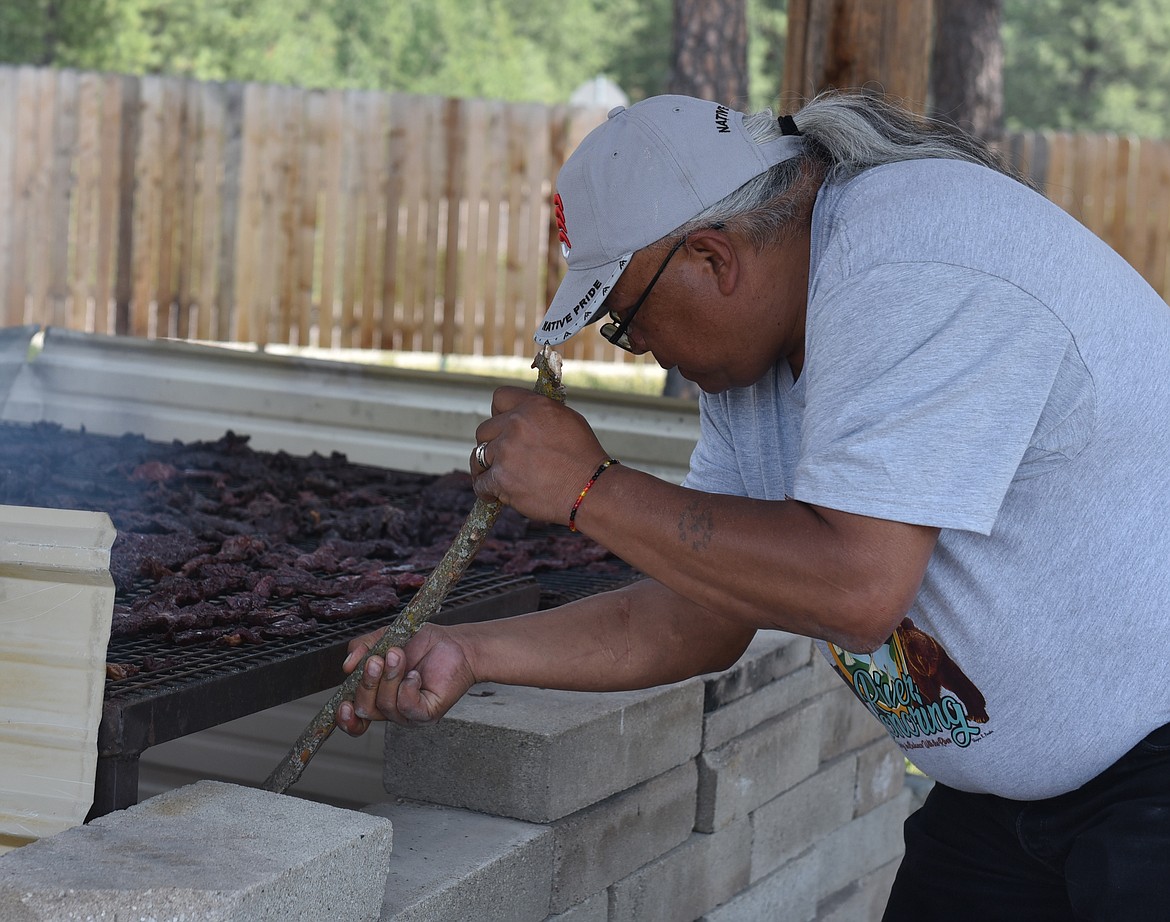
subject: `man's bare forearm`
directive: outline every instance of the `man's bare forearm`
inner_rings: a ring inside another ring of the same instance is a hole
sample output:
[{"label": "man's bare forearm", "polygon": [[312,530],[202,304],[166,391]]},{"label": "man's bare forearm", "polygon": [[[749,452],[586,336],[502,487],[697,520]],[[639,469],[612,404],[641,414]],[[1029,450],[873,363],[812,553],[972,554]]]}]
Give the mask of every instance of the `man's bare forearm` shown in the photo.
[{"label": "man's bare forearm", "polygon": [[749,628],[777,628],[832,641],[857,652],[873,648],[887,638],[913,601],[937,538],[937,529],[853,515],[794,501],[767,501],[690,491],[632,469],[617,468],[596,483],[576,517],[579,529],[676,592]]},{"label": "man's bare forearm", "polygon": [[755,632],[687,601],[653,580],[643,580],[629,587],[593,596],[550,610],[496,621],[456,626],[449,630],[464,648],[477,681],[585,691],[613,691],[647,687],[671,682],[731,666],[743,651]]}]

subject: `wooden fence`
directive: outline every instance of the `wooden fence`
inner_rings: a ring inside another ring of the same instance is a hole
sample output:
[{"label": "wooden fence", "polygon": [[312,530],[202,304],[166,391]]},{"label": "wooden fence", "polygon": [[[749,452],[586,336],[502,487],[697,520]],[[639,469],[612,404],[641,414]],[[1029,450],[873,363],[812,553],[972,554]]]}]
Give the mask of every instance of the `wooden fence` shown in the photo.
[{"label": "wooden fence", "polygon": [[1165,300],[1170,300],[1170,141],[1108,134],[1029,133],[1010,136],[1001,149],[1007,160],[1031,178],[1047,197],[1089,228],[1134,266]]},{"label": "wooden fence", "polygon": [[[180,79],[0,67],[0,326],[29,322],[135,335],[479,354],[531,354],[533,333],[561,274],[561,259],[550,217],[551,181],[569,151],[606,113],[598,110],[369,92],[306,90],[268,85],[203,83]],[[596,337],[584,337],[565,352],[580,358],[613,358],[615,350]]]},{"label": "wooden fence", "polygon": [[[0,66],[0,325],[33,323],[132,335],[490,355],[529,355],[533,333],[559,278],[562,264],[549,208],[552,180],[567,154],[605,114],[600,110],[355,91],[328,91]],[[1128,258],[1165,297],[1170,286],[1170,143],[1111,136],[1032,134],[1008,138],[1004,149],[1050,196]],[[570,339],[564,351],[569,358],[622,359],[624,355],[593,335]]]}]

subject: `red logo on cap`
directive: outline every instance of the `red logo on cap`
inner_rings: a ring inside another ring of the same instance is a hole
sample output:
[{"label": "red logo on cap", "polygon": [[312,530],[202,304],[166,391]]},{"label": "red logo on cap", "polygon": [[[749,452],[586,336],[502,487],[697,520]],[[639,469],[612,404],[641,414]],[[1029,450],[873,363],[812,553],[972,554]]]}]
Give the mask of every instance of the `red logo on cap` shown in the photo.
[{"label": "red logo on cap", "polygon": [[554,215],[558,231],[558,238],[560,242],[563,256],[567,259],[571,248],[571,243],[567,233],[564,209],[562,200],[559,193],[554,195],[553,203],[554,209]]}]

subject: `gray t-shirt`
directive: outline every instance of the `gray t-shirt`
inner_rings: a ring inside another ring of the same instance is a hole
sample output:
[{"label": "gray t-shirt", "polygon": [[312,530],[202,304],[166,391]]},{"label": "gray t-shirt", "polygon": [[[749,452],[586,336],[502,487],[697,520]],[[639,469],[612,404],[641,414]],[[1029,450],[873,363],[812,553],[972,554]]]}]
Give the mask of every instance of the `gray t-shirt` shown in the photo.
[{"label": "gray t-shirt", "polygon": [[994,171],[954,161],[922,160],[871,169],[845,184],[823,188],[814,212],[804,368],[797,382],[784,362],[753,386],[701,398],[701,434],[685,485],[699,489],[776,500],[788,498],[868,516],[941,527],[940,539],[909,617],[879,651],[850,653],[821,643],[826,657],[923,772],[956,788],[1022,799],[1044,798],[1076,788],[1113,763],[1152,729],[1170,721],[1170,427],[1170,310],[1133,269],[1096,237],[1044,198]]}]

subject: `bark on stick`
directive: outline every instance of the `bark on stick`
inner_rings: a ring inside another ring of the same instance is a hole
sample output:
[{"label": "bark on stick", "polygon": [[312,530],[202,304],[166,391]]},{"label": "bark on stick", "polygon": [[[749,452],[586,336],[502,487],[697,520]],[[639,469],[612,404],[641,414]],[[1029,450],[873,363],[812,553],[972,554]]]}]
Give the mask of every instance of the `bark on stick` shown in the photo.
[{"label": "bark on stick", "polygon": [[[298,781],[308,763],[335,728],[337,709],[343,701],[352,701],[367,661],[371,656],[382,655],[393,647],[401,647],[439,610],[443,600],[477,554],[501,511],[501,505],[477,500],[449,549],[404,610],[371,648],[362,664],[351,673],[307,726],[291,749],[264,782],[261,789],[282,793]],[[535,358],[532,366],[538,370],[536,391],[561,402],[566,398],[560,375],[561,363],[560,355],[547,346]]]}]

